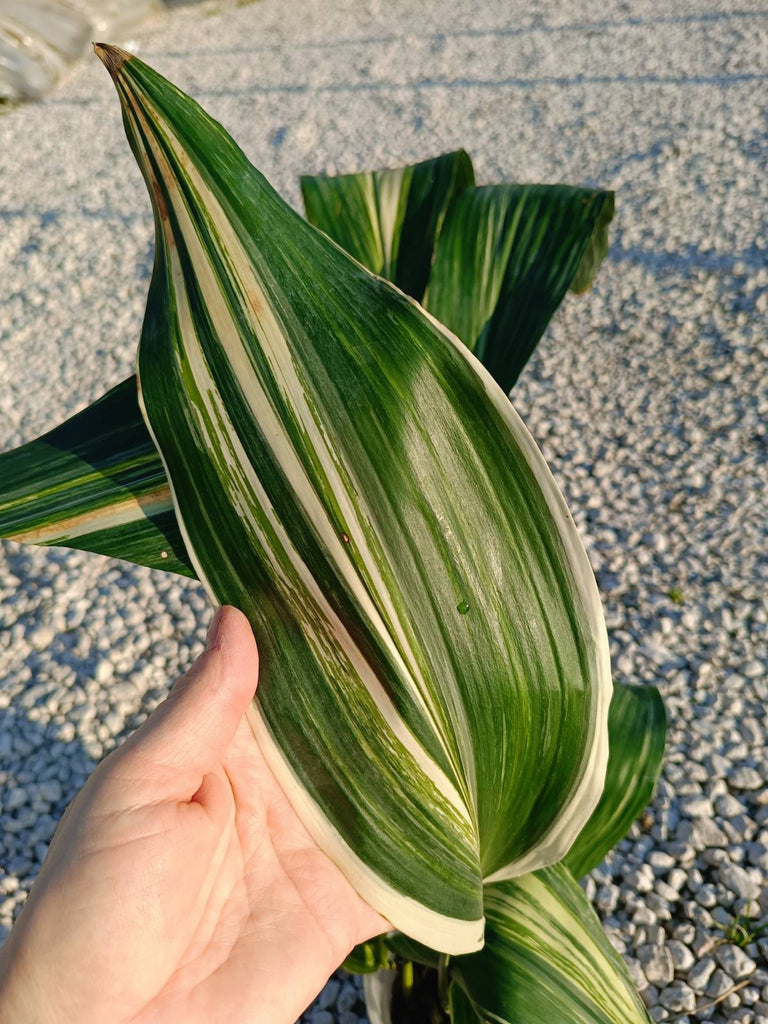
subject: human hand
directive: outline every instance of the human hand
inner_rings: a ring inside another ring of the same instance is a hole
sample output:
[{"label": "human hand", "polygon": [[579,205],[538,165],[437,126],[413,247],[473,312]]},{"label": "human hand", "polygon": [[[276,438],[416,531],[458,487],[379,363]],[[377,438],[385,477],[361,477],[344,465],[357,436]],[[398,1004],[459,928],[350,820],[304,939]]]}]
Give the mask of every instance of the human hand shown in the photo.
[{"label": "human hand", "polygon": [[147,721],[99,766],[65,813],[19,920],[0,953],[0,1024],[219,1024],[292,1024],[355,944],[389,927],[360,897],[304,829],[266,763],[244,715],[255,690],[258,668],[256,645],[247,618],[231,607],[217,612],[204,653]]}]

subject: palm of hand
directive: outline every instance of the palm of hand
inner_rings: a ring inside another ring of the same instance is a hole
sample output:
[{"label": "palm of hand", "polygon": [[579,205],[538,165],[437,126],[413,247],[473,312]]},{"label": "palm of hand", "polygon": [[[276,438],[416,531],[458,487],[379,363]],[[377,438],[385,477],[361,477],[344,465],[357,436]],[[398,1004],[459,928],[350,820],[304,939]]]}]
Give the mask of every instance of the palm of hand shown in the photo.
[{"label": "palm of hand", "polygon": [[[149,1024],[291,1024],[355,944],[385,929],[388,924],[363,901],[304,829],[264,760],[242,710],[254,683],[224,681],[246,653],[255,664],[255,647],[244,617],[228,609],[220,626],[223,642],[200,660],[187,681],[122,748],[103,763],[65,815],[18,926],[11,938],[12,967],[5,971],[6,1000],[0,985],[0,1023],[4,1007],[25,1008],[24,1020]],[[36,1017],[35,989],[55,994],[55,1004]],[[19,970],[24,978],[25,997],[12,983]],[[52,951],[43,961],[33,951]]]}]

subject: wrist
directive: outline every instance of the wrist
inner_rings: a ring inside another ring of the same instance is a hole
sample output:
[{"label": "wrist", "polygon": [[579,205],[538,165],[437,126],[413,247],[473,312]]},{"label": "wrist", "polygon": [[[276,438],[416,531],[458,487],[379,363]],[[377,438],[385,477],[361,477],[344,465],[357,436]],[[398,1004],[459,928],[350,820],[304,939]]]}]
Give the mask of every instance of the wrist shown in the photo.
[{"label": "wrist", "polygon": [[53,1007],[53,1002],[44,998],[40,983],[39,971],[34,964],[25,964],[25,952],[22,944],[18,939],[18,934],[13,932],[0,950],[0,1024],[57,1024],[58,1017]]}]

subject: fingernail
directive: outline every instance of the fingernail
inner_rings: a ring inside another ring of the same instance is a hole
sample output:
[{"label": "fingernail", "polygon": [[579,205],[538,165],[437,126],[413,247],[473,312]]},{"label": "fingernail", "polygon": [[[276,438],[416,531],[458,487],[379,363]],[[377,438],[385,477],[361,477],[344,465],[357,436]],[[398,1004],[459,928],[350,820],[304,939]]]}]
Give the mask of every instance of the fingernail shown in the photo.
[{"label": "fingernail", "polygon": [[205,650],[208,651],[214,650],[220,646],[221,632],[221,627],[223,616],[223,606],[216,608],[209,626],[206,638]]}]

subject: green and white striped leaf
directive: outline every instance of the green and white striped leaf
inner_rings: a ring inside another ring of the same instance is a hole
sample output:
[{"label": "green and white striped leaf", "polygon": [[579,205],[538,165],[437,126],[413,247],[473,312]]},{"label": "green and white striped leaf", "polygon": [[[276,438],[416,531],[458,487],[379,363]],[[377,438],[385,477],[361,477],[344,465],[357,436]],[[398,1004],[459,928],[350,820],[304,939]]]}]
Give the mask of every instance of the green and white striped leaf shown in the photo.
[{"label": "green and white striped leaf", "polygon": [[[461,986],[479,1020],[498,1024],[649,1024],[650,1019],[635,990],[626,966],[606,938],[601,925],[583,891],[563,865],[556,865],[520,878],[486,887],[485,899],[486,923],[485,946],[479,953],[450,960],[452,982]],[[459,1000],[461,1024],[469,1021],[467,1005]]]},{"label": "green and white striped leaf", "polygon": [[372,271],[387,278],[420,302],[462,339],[485,364],[506,392],[512,387],[568,289],[580,293],[590,286],[608,248],[608,227],[614,212],[613,193],[563,186],[497,185],[475,189],[470,159],[463,150],[415,165],[393,170],[301,179],[308,219]]},{"label": "green and white striped leaf", "polygon": [[614,213],[614,193],[559,185],[518,185],[508,184],[466,189],[451,203],[440,234],[424,305],[439,321],[456,333],[485,365],[506,393],[510,390],[541,337],[550,319],[571,285],[583,290],[589,285],[607,249],[607,226]]},{"label": "green and white striped leaf", "polygon": [[164,467],[145,425],[137,401],[136,377],[132,377],[107,393],[102,398],[49,433],[14,450],[0,454],[0,538],[42,545],[62,545],[117,557],[143,565],[194,577],[179,530]]},{"label": "green and white striped leaf", "polygon": [[112,47],[98,47],[119,91],[129,140],[149,186],[157,230],[156,258],[139,354],[140,400],[166,469],[189,557],[212,598],[244,609],[253,626],[261,654],[260,684],[250,720],[265,755],[307,828],[367,900],[399,929],[424,944],[450,954],[477,949],[483,938],[482,877],[510,877],[562,858],[592,812],[602,790],[607,756],[607,715],[611,692],[607,639],[593,574],[565,504],[538,450],[505,396],[464,345],[390,284],[375,277],[287,207],[219,125],[144,63]]},{"label": "green and white striped leaf", "polygon": [[609,711],[609,755],[605,787],[599,803],[589,821],[564,859],[565,864],[576,878],[580,878],[602,862],[606,855],[627,832],[630,826],[650,802],[663,762],[667,724],[664,704],[657,687],[616,684]]},{"label": "green and white striped leaf", "polygon": [[407,294],[420,301],[426,288],[436,240],[449,204],[457,193],[474,183],[474,174],[470,158],[464,150],[458,150],[420,163],[399,168],[333,176],[303,176],[301,186],[308,220],[327,234],[346,251],[371,271],[392,281]]}]

